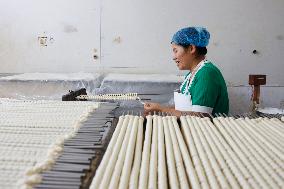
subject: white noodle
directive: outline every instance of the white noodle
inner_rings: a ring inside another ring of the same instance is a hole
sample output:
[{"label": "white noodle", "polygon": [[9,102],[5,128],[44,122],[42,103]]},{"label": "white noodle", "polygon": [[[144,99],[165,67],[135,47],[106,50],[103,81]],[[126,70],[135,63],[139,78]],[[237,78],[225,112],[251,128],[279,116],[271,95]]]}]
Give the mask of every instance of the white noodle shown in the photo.
[{"label": "white noodle", "polygon": [[148,183],[149,165],[150,157],[151,143],[152,125],[152,123],[153,117],[150,115],[147,116],[146,131],[145,138],[143,148],[142,160],[141,165],[139,180],[139,189],[145,189],[148,187]]},{"label": "white noodle", "polygon": [[[131,171],[132,164],[134,157],[135,146],[136,142],[138,126],[139,121],[139,117],[137,116],[135,116],[131,131],[126,153],[123,167],[118,188],[121,189],[123,189],[128,188],[130,175]],[[111,189],[112,188],[114,187],[111,187],[116,185],[110,185]]]},{"label": "white noodle", "polygon": [[[183,160],[186,168],[186,172],[189,180],[190,182],[191,188],[197,189],[201,188],[201,186],[198,180],[197,173],[196,175],[197,170],[194,169],[194,166],[192,161],[191,160],[189,153],[182,135],[177,122],[177,118],[176,117],[172,117],[172,121],[173,125],[169,124],[170,128],[170,132],[172,140],[175,141],[177,140],[181,151]],[[181,117],[182,121],[182,126],[180,127],[184,127],[186,123],[187,124],[184,117]]]},{"label": "white noodle", "polygon": [[[179,188],[179,185],[177,173],[177,169],[179,169],[179,167],[176,167],[177,164],[175,160],[174,153],[174,148],[178,148],[178,146],[173,146],[169,128],[168,122],[170,118],[166,117],[163,117],[163,123],[165,134],[166,153],[167,161],[167,166],[169,181],[170,188],[177,189]],[[184,178],[182,179],[187,179],[184,171]]]},{"label": "white noodle", "polygon": [[161,116],[158,116],[158,188],[165,189],[167,189],[168,188],[167,183],[167,174],[166,165],[165,150],[164,133],[164,129],[162,118]]},{"label": "white noodle", "polygon": [[127,114],[123,124],[123,128],[120,133],[119,138],[116,144],[115,150],[113,151],[112,156],[108,165],[106,169],[100,185],[101,186],[98,187],[103,189],[108,187],[112,182],[116,184],[118,184],[120,177],[120,175],[123,164],[125,153],[128,142],[131,129],[134,117]]},{"label": "white noodle", "polygon": [[144,118],[142,117],[139,118],[138,130],[136,143],[135,152],[135,156],[133,164],[133,167],[131,173],[129,185],[129,188],[133,188],[134,189],[138,188],[138,182],[140,166],[142,153],[143,137],[143,124]]},{"label": "white noodle", "polygon": [[94,189],[99,187],[101,180],[103,176],[104,172],[107,167],[108,163],[110,162],[111,156],[114,150],[116,145],[115,145],[118,141],[118,137],[121,131],[122,126],[124,121],[124,116],[120,116],[119,119],[118,123],[111,139],[111,141],[110,141],[106,151],[100,164],[97,170],[94,178],[91,184],[90,189]]},{"label": "white noodle", "polygon": [[209,188],[209,184],[208,183],[206,175],[205,177],[205,172],[197,151],[197,147],[193,139],[192,133],[190,132],[188,123],[185,116],[181,116],[180,118],[181,122],[181,126],[185,139],[187,143],[191,158],[192,158],[194,166],[196,170],[198,177],[200,183],[202,188]]},{"label": "white noodle", "polygon": [[156,189],[157,187],[157,164],[158,152],[157,148],[158,142],[158,124],[157,115],[154,115],[153,118],[153,125],[152,142],[151,148],[150,161],[149,175],[149,179],[148,188],[151,189]]}]

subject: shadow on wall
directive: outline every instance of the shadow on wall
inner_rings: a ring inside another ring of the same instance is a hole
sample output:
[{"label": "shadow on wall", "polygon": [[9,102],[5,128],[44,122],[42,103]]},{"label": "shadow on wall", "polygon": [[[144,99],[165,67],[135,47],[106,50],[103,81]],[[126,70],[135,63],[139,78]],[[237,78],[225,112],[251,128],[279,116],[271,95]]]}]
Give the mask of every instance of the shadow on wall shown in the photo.
[{"label": "shadow on wall", "polygon": [[[228,87],[228,91],[230,102],[230,113],[233,114],[238,114],[247,112],[251,111],[252,101],[251,103],[252,88],[249,86],[243,86],[241,87]],[[268,107],[278,108],[283,109],[284,95],[284,87],[280,86],[279,87],[267,86],[262,86],[260,92],[260,106],[261,108]]]},{"label": "shadow on wall", "polygon": [[228,92],[230,104],[229,108],[230,108],[229,112],[232,114],[239,114],[243,113],[248,112],[252,109],[250,109],[251,103],[250,99],[251,97],[251,91],[252,91],[251,87],[228,87]]}]

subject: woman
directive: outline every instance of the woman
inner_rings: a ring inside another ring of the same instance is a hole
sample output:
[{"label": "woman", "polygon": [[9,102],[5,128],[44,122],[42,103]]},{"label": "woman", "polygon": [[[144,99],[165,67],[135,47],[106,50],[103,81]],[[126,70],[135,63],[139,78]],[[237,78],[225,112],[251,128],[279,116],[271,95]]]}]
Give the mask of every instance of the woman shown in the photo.
[{"label": "woman", "polygon": [[199,113],[208,114],[223,113],[227,114],[229,109],[229,101],[227,91],[226,84],[222,75],[218,68],[206,59],[207,50],[206,46],[208,45],[210,36],[209,32],[205,28],[197,27],[187,27],[189,28],[184,28],[175,33],[172,39],[173,60],[176,62],[177,66],[180,70],[189,70],[189,74],[186,74],[185,79],[178,91],[174,92],[175,107],[164,107],[157,103],[145,103],[144,108],[146,114],[156,111],[159,112],[167,112],[173,115],[180,116],[184,112],[191,114]]}]

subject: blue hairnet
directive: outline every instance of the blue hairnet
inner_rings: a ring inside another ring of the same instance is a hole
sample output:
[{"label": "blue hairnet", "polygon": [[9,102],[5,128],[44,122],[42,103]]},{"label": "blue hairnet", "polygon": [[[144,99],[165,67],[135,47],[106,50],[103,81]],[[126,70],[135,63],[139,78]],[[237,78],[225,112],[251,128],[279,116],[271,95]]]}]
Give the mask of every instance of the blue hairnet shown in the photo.
[{"label": "blue hairnet", "polygon": [[201,27],[186,27],[188,28],[184,28],[178,31],[174,34],[171,42],[176,44],[179,45],[186,46],[191,44],[199,47],[205,47],[208,45],[210,37],[210,34],[205,28]]}]

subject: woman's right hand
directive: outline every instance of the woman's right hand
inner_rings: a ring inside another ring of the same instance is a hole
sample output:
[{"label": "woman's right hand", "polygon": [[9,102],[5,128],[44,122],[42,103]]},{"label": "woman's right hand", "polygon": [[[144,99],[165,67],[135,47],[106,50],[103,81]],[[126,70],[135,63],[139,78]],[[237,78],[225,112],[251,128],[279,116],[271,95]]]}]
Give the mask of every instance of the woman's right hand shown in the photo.
[{"label": "woman's right hand", "polygon": [[146,115],[150,113],[150,112],[154,112],[154,111],[158,112],[162,111],[162,108],[160,104],[158,103],[145,103],[144,106],[144,112]]}]

